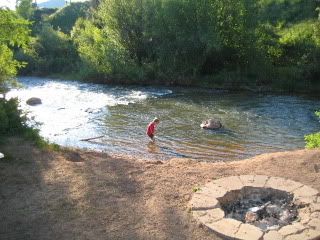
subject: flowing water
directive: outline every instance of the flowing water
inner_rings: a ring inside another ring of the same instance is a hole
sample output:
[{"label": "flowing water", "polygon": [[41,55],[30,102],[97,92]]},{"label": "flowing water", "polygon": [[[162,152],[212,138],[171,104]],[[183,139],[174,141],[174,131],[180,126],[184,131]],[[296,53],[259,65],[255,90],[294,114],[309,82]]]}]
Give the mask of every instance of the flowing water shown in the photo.
[{"label": "flowing water", "polygon": [[[7,97],[18,97],[21,101],[21,108],[28,111],[30,125],[36,123],[41,135],[50,141],[61,145],[99,150],[111,153],[129,154],[148,159],[169,159],[173,157],[185,157],[208,161],[227,161],[241,159],[262,153],[295,149],[304,147],[304,135],[320,130],[320,123],[314,115],[314,111],[320,108],[320,99],[297,96],[264,95],[231,93],[220,91],[209,91],[194,89],[143,87],[121,87],[84,83],[73,81],[63,81],[29,77],[24,77],[19,79],[24,88],[13,89],[8,93]],[[151,143],[145,134],[146,126],[155,117],[159,117],[161,121],[158,130],[156,143]],[[224,127],[219,130],[202,130],[199,125],[202,121],[211,118],[219,118]],[[29,106],[25,104],[26,100],[31,97],[38,97],[42,99],[42,104],[37,106]],[[98,136],[104,137],[88,142],[79,140]]]}]

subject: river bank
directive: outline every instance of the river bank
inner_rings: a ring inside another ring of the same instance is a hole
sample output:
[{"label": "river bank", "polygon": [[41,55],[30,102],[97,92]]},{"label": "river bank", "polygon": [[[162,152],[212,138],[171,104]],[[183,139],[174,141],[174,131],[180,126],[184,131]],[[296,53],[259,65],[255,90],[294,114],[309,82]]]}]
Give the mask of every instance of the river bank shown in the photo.
[{"label": "river bank", "polygon": [[188,204],[194,189],[213,179],[231,175],[246,174],[259,174],[289,178],[320,190],[320,169],[320,150],[301,150],[286,152],[263,154],[246,160],[222,163],[209,163],[177,158],[166,161],[141,160],[135,157],[125,158],[120,155],[112,155],[90,151],[65,149],[58,152],[46,150],[40,150],[29,143],[19,138],[11,138],[1,145],[1,150],[10,158],[0,161],[0,188],[1,192],[0,217],[0,239],[7,239],[220,239],[195,222],[188,210]]},{"label": "river bank", "polygon": [[66,74],[57,73],[57,74],[19,76],[22,77],[39,77],[50,78],[58,80],[61,79],[73,81],[80,81],[86,83],[94,83],[119,86],[138,86],[161,87],[186,88],[194,89],[198,91],[224,91],[242,93],[276,94],[293,95],[303,95],[310,94],[313,96],[317,97],[320,92],[320,86],[307,87],[302,84],[287,86],[291,84],[288,80],[281,82],[280,80],[276,85],[268,84],[263,84],[247,79],[233,81],[229,79],[229,81],[222,80],[216,81],[216,80],[204,77],[200,77],[193,79],[186,80],[178,82],[157,80],[137,80],[135,81],[126,79],[97,77],[93,78],[85,78],[77,73],[64,73]]}]

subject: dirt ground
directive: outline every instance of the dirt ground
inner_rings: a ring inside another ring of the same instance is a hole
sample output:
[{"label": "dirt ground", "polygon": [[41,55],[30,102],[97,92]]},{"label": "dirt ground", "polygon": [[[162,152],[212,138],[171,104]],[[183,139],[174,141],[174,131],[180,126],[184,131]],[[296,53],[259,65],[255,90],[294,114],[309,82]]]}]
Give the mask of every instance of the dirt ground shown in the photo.
[{"label": "dirt ground", "polygon": [[0,146],[0,151],[9,154],[9,159],[0,161],[0,239],[138,239],[221,239],[195,221],[188,210],[188,203],[192,195],[193,189],[213,179],[231,175],[248,174],[259,174],[289,178],[304,183],[320,191],[320,150],[299,150],[291,152],[276,153],[260,155],[250,159],[236,162],[220,163],[210,163],[198,162],[186,159],[174,159],[165,162],[153,161],[144,161],[137,159],[112,156],[102,153],[66,150],[59,152],[40,150],[20,139],[11,139],[4,145]]}]

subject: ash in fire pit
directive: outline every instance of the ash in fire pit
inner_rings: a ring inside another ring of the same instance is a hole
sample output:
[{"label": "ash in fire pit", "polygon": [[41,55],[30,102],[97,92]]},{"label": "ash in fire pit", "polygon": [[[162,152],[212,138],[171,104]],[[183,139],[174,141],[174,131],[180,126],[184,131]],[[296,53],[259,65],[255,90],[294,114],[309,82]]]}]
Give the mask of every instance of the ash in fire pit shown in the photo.
[{"label": "ash in fire pit", "polygon": [[232,218],[258,227],[264,231],[268,231],[272,229],[278,229],[281,227],[289,224],[297,218],[298,213],[297,211],[298,207],[293,202],[293,195],[287,192],[270,188],[244,187],[242,189],[229,192],[224,196],[218,199],[223,210],[224,210],[226,218]]}]

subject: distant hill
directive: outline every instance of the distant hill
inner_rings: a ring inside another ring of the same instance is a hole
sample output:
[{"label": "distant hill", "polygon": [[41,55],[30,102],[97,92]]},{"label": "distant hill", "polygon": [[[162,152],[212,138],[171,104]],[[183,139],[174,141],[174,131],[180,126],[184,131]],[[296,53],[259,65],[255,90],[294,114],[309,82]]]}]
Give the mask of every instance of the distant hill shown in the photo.
[{"label": "distant hill", "polygon": [[[38,4],[38,7],[45,8],[61,8],[65,6],[66,4],[65,0],[49,0],[45,2],[43,2]],[[69,3],[69,0],[68,1]]]}]

